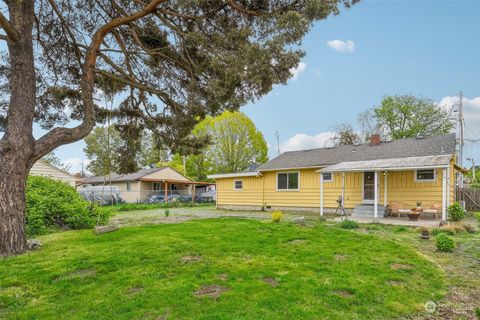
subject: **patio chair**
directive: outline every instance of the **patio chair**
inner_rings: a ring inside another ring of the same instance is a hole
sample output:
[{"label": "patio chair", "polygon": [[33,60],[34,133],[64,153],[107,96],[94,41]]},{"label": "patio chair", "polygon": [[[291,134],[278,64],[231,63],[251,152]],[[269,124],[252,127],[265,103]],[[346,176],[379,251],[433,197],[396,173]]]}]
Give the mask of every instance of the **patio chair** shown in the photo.
[{"label": "patio chair", "polygon": [[438,220],[437,215],[438,214],[442,215],[442,204],[436,203],[435,203],[431,205],[429,209],[425,209],[424,208],[423,213],[432,214],[435,218],[435,220]]},{"label": "patio chair", "polygon": [[405,203],[396,201],[390,201],[389,204],[390,212],[389,216],[392,216],[396,214],[398,219],[399,219],[401,214],[407,214],[411,212],[411,206]]}]

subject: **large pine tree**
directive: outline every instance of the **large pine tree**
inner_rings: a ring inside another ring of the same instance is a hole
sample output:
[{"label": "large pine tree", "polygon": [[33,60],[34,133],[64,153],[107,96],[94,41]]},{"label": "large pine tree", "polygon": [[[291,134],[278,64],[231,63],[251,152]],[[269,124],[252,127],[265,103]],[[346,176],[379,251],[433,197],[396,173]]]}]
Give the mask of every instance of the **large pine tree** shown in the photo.
[{"label": "large pine tree", "polygon": [[[29,170],[36,161],[59,146],[82,139],[110,113],[116,122],[130,153],[138,152],[142,129],[148,128],[173,151],[197,148],[200,143],[188,135],[196,123],[207,115],[216,115],[226,109],[235,110],[240,106],[269,92],[274,84],[284,84],[290,76],[289,70],[297,65],[303,53],[297,46],[314,21],[339,12],[340,6],[352,4],[356,0],[186,0],[180,1],[154,0],[5,0],[4,15],[0,12],[0,26],[4,32],[0,37],[7,45],[6,56],[0,69],[1,85],[0,121],[4,134],[0,142],[0,254],[6,255],[25,251],[25,183]],[[122,102],[110,112],[96,104],[96,94],[121,96]],[[33,138],[33,123],[50,131],[38,139]]]}]

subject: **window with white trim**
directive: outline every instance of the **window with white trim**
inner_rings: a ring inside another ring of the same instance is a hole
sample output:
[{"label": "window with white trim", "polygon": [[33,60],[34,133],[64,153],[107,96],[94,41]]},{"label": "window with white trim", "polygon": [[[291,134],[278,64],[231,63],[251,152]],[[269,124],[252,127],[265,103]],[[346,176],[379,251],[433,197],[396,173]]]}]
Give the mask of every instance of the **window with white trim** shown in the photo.
[{"label": "window with white trim", "polygon": [[277,190],[299,190],[299,173],[297,172],[288,172],[286,173],[278,173],[277,176]]},{"label": "window with white trim", "polygon": [[159,182],[153,182],[153,190],[156,191],[162,190],[161,189],[161,183]]},{"label": "window with white trim", "polygon": [[234,190],[242,190],[243,188],[243,180],[235,180],[234,183]]},{"label": "window with white trim", "polygon": [[431,169],[427,169],[429,170],[417,170],[416,173],[416,181],[435,181],[436,177],[436,173],[435,170]]},{"label": "window with white trim", "polygon": [[333,181],[333,173],[329,172],[327,173],[322,173],[323,175],[323,181],[325,182],[329,182]]},{"label": "window with white trim", "polygon": [[126,189],[127,191],[131,191],[131,182],[127,181],[126,184]]}]

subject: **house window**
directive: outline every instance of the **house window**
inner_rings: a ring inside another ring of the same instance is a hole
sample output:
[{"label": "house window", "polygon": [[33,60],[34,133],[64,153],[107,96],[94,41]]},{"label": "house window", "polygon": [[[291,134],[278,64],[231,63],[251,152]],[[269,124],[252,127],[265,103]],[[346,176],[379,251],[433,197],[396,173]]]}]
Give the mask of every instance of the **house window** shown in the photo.
[{"label": "house window", "polygon": [[436,173],[435,170],[431,169],[427,170],[417,170],[416,173],[416,181],[435,181],[436,177]]},{"label": "house window", "polygon": [[126,189],[127,191],[131,191],[131,182],[127,181],[126,184]]},{"label": "house window", "polygon": [[289,172],[287,173],[278,173],[277,176],[277,190],[299,190],[299,173],[297,172]]},{"label": "house window", "polygon": [[243,180],[235,180],[234,183],[234,190],[242,190],[243,188]]},{"label": "house window", "polygon": [[161,190],[161,183],[159,182],[154,182],[153,185],[153,189],[154,191],[158,191]]},{"label": "house window", "polygon": [[333,174],[331,173],[323,173],[323,181],[325,182],[329,182],[333,181]]}]

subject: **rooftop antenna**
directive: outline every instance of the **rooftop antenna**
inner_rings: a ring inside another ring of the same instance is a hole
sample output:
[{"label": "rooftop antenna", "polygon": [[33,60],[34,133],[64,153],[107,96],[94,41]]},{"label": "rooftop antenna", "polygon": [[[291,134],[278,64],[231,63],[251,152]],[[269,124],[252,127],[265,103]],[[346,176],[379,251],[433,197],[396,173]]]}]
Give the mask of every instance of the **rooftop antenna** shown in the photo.
[{"label": "rooftop antenna", "polygon": [[279,131],[277,130],[276,129],[275,133],[277,144],[277,150],[279,155],[281,154],[279,140]]}]

